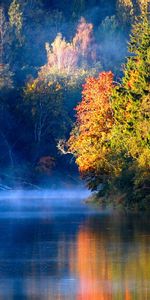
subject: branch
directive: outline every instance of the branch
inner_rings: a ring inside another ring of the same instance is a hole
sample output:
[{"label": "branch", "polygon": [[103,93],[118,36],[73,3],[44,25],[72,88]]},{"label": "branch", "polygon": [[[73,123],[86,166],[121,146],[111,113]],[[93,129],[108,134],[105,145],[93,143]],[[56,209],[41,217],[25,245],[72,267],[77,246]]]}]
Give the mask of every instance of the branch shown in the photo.
[{"label": "branch", "polygon": [[60,152],[60,153],[64,155],[68,154],[72,154],[68,149],[68,147],[66,141],[62,139],[61,139],[58,141],[57,148]]}]

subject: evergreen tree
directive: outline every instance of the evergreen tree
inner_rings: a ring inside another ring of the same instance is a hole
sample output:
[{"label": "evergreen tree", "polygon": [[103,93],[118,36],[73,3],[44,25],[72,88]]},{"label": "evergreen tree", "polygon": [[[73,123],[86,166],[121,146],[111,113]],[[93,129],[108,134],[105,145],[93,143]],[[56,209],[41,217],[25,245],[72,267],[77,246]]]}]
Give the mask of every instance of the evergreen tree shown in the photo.
[{"label": "evergreen tree", "polygon": [[147,197],[147,193],[149,189],[149,184],[150,180],[149,176],[150,164],[150,90],[150,46],[150,29],[148,20],[148,16],[144,13],[140,17],[136,18],[135,24],[133,26],[132,32],[129,45],[129,50],[131,54],[127,61],[125,68],[121,87],[117,87],[115,92],[113,104],[115,124],[112,134],[112,144],[118,156],[123,155],[125,164],[124,167],[128,172],[133,174],[132,181],[133,193],[134,191],[138,200],[137,189],[143,197]]}]

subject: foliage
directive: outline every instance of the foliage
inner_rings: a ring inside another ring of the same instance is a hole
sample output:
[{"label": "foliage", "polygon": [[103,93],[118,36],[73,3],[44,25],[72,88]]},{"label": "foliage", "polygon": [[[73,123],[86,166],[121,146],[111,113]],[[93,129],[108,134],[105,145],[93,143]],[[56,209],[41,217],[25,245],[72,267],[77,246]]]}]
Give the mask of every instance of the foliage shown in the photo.
[{"label": "foliage", "polygon": [[132,19],[133,22],[134,10],[133,1],[131,0],[118,0],[117,3],[117,7],[118,15],[120,22],[124,24],[128,24],[129,25]]},{"label": "foliage", "polygon": [[97,79],[92,77],[87,79],[83,87],[82,96],[83,94],[82,102],[76,107],[77,115],[77,119],[75,127],[72,132],[70,138],[68,142],[69,150],[76,155],[76,161],[82,174],[89,175],[89,173],[94,173],[96,177],[102,174],[102,179],[110,172],[111,168],[107,159],[109,151],[109,137],[111,129],[113,125],[113,112],[111,106],[110,97],[112,93],[113,85],[113,74],[110,72],[102,72]]},{"label": "foliage", "polygon": [[24,92],[24,102],[26,113],[30,119],[30,124],[32,125],[31,129],[33,146],[34,150],[34,161],[36,161],[40,156],[46,152],[47,154],[51,154],[55,155],[56,149],[55,151],[57,141],[60,137],[65,135],[67,128],[69,125],[69,119],[64,109],[64,100],[62,92],[62,86],[57,82],[50,82],[47,86],[41,80],[41,83],[38,79],[28,83],[26,88]]},{"label": "foliage", "polygon": [[41,157],[37,164],[36,169],[37,172],[44,173],[50,175],[52,170],[55,166],[55,161],[53,157],[48,156],[44,157],[46,156],[42,157]]},{"label": "foliage", "polygon": [[13,73],[10,71],[9,66],[8,64],[1,64],[0,67],[0,90],[7,89],[11,89],[13,86]]},{"label": "foliage", "polygon": [[128,26],[132,24],[136,16],[140,15],[140,13],[148,13],[149,9],[149,0],[136,0],[138,1],[130,0],[117,0],[116,6],[117,6],[118,17],[121,24],[128,25]]},{"label": "foliage", "polygon": [[10,26],[15,28],[15,31],[18,38],[20,39],[21,35],[22,25],[23,25],[22,14],[23,14],[21,10],[20,5],[17,1],[18,0],[13,0],[9,8],[9,9],[8,13],[9,17]]},{"label": "foliage", "polygon": [[5,47],[7,40],[7,30],[8,24],[7,24],[3,8],[0,7],[0,63],[1,65],[4,61]]},{"label": "foliage", "polygon": [[114,86],[112,72],[100,73],[99,78],[90,78],[86,80],[86,84],[83,87],[83,95],[82,102],[76,107],[77,115],[77,120],[68,142],[69,151],[74,154],[81,173],[85,176],[90,187],[99,189],[101,183],[105,184],[105,189],[110,193],[114,188],[123,192],[125,196],[122,200],[128,205],[130,200],[132,204],[138,202],[141,209],[149,200],[150,179],[149,175],[150,167],[150,122],[149,118],[150,106],[149,72],[150,58],[150,31],[147,14],[143,14],[137,18],[132,30],[132,34],[130,39],[129,48],[131,55],[128,59],[124,71],[124,75],[121,83]]},{"label": "foliage", "polygon": [[[122,63],[126,54],[126,43],[128,36],[130,24],[141,11],[145,14],[149,2],[141,0],[135,1],[123,0],[114,1],[79,1],[72,1],[71,6],[68,0],[62,1],[24,0],[3,0],[0,9],[0,140],[1,154],[0,167],[9,165],[11,169],[21,162],[34,174],[37,170],[51,174],[51,170],[64,165],[68,171],[69,166],[59,154],[56,146],[59,139],[68,138],[75,117],[73,107],[76,106],[81,96],[82,85],[85,81],[82,101],[77,107],[77,122],[69,140],[69,146],[74,153],[82,171],[91,187],[99,189],[101,182],[105,183],[105,188],[114,186],[118,189],[126,187],[132,195],[138,191],[138,195],[146,193],[149,179],[148,171],[149,159],[149,105],[148,76],[149,71],[148,64],[150,55],[148,51],[149,36],[147,23],[142,23],[141,19],[137,19],[130,45],[131,56],[126,65],[123,79],[120,84],[113,84],[113,75],[109,70],[113,71],[116,81],[118,76],[122,76]],[[53,167],[50,158],[54,158],[56,163]],[[46,42],[46,51],[43,49]],[[98,76],[99,71],[103,72]],[[62,161],[62,165],[57,160]]]},{"label": "foliage", "polygon": [[8,89],[12,87],[13,85],[13,74],[10,70],[10,67],[8,63],[9,50],[9,46],[8,46],[10,42],[9,26],[8,21],[7,23],[3,8],[0,8],[0,90],[3,89]]},{"label": "foliage", "polygon": [[67,42],[62,36],[61,34],[58,34],[55,39],[51,46],[46,42],[47,58],[47,63],[41,67],[38,73],[38,77],[34,80],[29,81],[27,85],[27,91],[32,92],[35,97],[39,94],[39,91],[45,94],[45,97],[49,98],[49,93],[51,93],[51,87],[55,86],[57,91],[61,90],[61,96],[64,106],[62,110],[66,111],[67,118],[65,119],[67,123],[66,126],[69,129],[71,125],[71,120],[73,117],[73,108],[76,104],[81,92],[81,88],[85,78],[89,76],[89,74],[94,75],[96,74],[96,69],[93,67],[89,68],[87,61],[90,60],[94,60],[93,53],[90,49],[91,49],[93,40],[92,35],[93,25],[87,23],[83,17],[79,23],[77,27],[77,32],[73,38],[71,42]]},{"label": "foliage", "polygon": [[122,74],[122,64],[124,60],[127,53],[126,52],[126,42],[125,38],[126,34],[122,26],[120,26],[119,22],[116,16],[114,14],[113,16],[107,17],[104,19],[98,27],[98,29],[96,33],[96,41],[99,41],[98,46],[98,52],[99,58],[105,71],[107,71],[112,70],[115,75],[120,77]]},{"label": "foliage", "polygon": [[81,18],[80,22],[77,28],[77,32],[76,34],[70,43],[65,40],[60,33],[57,35],[54,41],[51,45],[51,46],[47,43],[46,42],[47,60],[47,64],[41,68],[39,75],[42,77],[42,76],[46,76],[55,72],[60,73],[64,73],[69,74],[75,71],[78,66],[82,65],[83,61],[86,62],[89,57],[93,55],[93,53],[91,53],[92,33],[92,28],[93,30],[92,24],[90,24],[86,23],[85,19]]},{"label": "foliage", "polygon": [[[149,182],[148,175],[150,168],[150,122],[149,118],[150,106],[149,74],[150,52],[150,30],[147,17],[143,15],[137,19],[133,27],[131,38],[129,46],[129,51],[133,54],[128,59],[125,69],[121,88],[117,88],[116,92],[114,96],[113,105],[115,121],[115,126],[112,132],[112,143],[116,153],[124,153],[132,162],[130,168],[134,174],[133,181],[135,190],[140,186],[144,188],[147,194],[148,190]],[[128,168],[127,164],[126,168]]]}]

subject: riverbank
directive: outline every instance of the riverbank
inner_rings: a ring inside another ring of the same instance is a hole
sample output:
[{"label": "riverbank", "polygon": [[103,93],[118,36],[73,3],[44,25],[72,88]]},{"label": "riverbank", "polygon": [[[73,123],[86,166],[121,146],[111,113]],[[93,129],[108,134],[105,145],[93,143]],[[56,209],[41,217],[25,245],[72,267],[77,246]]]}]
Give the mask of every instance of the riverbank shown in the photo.
[{"label": "riverbank", "polygon": [[137,199],[132,195],[129,197],[128,193],[120,193],[122,192],[112,190],[112,193],[109,193],[105,195],[101,195],[101,194],[97,192],[94,193],[89,197],[85,200],[86,203],[94,206],[99,207],[103,209],[108,208],[126,211],[136,211],[134,212],[141,211],[150,211],[150,195],[142,199]]}]

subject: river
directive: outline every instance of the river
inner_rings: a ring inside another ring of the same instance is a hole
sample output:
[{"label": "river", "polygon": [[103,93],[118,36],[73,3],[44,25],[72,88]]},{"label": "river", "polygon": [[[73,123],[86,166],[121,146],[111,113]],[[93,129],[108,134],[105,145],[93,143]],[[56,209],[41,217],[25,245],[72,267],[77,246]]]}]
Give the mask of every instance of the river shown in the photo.
[{"label": "river", "polygon": [[4,192],[0,194],[0,300],[119,300],[150,300],[150,215],[143,213],[125,213],[108,210],[99,210],[84,204],[83,199],[88,196],[88,192],[83,190],[78,189],[73,191],[68,190],[46,191],[18,191]]}]

